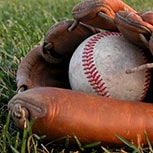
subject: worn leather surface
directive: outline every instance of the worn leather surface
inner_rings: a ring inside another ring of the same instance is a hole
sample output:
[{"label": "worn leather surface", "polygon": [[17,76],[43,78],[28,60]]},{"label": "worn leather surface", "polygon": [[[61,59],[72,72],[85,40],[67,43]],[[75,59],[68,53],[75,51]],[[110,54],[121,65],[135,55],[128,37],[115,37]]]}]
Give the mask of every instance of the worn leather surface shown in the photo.
[{"label": "worn leather surface", "polygon": [[[124,1],[118,0],[113,1],[111,0],[85,0],[79,3],[73,8],[72,13],[74,19],[80,22],[80,21],[89,25],[103,29],[112,31],[116,31],[118,30],[114,22],[114,20],[116,12],[120,11],[121,10],[127,10],[130,12],[136,12],[135,10],[123,2]],[[103,15],[98,15],[101,13]]]},{"label": "worn leather surface", "polygon": [[45,38],[43,46],[43,52],[42,54],[46,61],[48,61],[51,63],[55,63],[50,56],[51,56],[54,58],[60,59],[64,58],[63,60],[65,60],[65,58],[63,57],[71,57],[73,53],[80,43],[88,37],[94,34],[99,32],[99,30],[95,28],[88,25],[82,24],[84,23],[79,23],[75,28],[70,31],[68,30],[71,26],[73,23],[73,21],[69,20],[67,21],[63,21],[59,22],[51,27],[47,32]]},{"label": "worn leather surface", "polygon": [[153,24],[153,12],[149,11],[144,12],[140,13],[133,13],[126,11],[121,11],[117,12],[114,20],[119,30],[130,42],[139,46],[143,48],[149,48],[151,53],[153,54],[152,42]]},{"label": "worn leather surface", "polygon": [[[139,102],[135,102],[123,101],[90,94],[82,93],[81,92],[64,89],[49,87],[42,87],[40,88],[34,88],[18,94],[11,99],[8,106],[12,113],[13,114],[16,105],[20,105],[29,112],[29,120],[36,119],[32,127],[34,133],[36,133],[41,136],[42,135],[46,135],[46,139],[50,141],[64,136],[70,136],[70,142],[73,143],[74,141],[73,136],[76,135],[82,144],[94,142],[101,141],[102,145],[124,145],[115,135],[119,135],[132,142],[136,145],[139,140],[141,144],[146,144],[146,140],[143,132],[147,132],[150,142],[153,143],[153,134],[152,130],[153,124],[153,105],[145,103]],[[13,119],[17,121],[16,122],[19,127],[23,128],[23,122],[20,122],[21,119],[17,119],[12,115]]]},{"label": "worn leather surface", "polygon": [[42,45],[39,45],[33,49],[27,54],[19,65],[17,72],[16,78],[17,84],[17,90],[23,90],[23,91],[28,89],[43,86],[51,86],[56,87],[69,88],[69,86],[68,73],[67,75],[69,61],[65,61],[59,64],[52,64],[45,61],[41,54],[42,52]]}]

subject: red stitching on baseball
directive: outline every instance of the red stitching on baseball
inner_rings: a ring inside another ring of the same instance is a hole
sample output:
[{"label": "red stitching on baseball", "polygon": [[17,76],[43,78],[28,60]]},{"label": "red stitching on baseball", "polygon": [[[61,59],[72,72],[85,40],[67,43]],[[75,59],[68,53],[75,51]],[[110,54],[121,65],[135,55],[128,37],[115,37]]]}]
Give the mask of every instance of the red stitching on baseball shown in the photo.
[{"label": "red stitching on baseball", "polygon": [[98,40],[99,41],[102,37],[110,35],[111,35],[115,34],[113,32],[109,32],[107,33],[99,33],[91,38],[87,43],[85,46],[83,53],[82,59],[84,72],[88,81],[92,87],[95,92],[99,95],[103,96],[110,97],[110,95],[108,91],[106,85],[105,87],[105,83],[101,77],[97,69],[96,68],[93,58],[94,45],[95,46]]},{"label": "red stitching on baseball", "polygon": [[[120,33],[112,32],[107,32],[103,33],[99,33],[94,36],[89,40],[85,46],[83,53],[82,59],[84,72],[88,81],[95,92],[99,95],[103,96],[110,97],[109,91],[108,90],[103,79],[101,78],[99,73],[97,69],[96,68],[93,58],[93,55],[94,47],[99,40],[103,37],[112,35],[121,36],[121,34]],[[140,95],[140,100],[143,100],[149,87],[151,75],[149,70],[146,70],[145,72],[145,76],[144,87],[142,93],[141,97]],[[145,55],[143,53],[144,61],[145,63],[147,60]]]},{"label": "red stitching on baseball", "polygon": [[[149,69],[146,69],[145,72],[145,79],[144,83],[145,81],[143,91],[141,97],[140,98],[141,102],[145,97],[149,87],[151,78],[151,73]],[[148,63],[148,59],[146,57],[144,52],[142,51],[144,59],[144,62],[147,63]]]}]

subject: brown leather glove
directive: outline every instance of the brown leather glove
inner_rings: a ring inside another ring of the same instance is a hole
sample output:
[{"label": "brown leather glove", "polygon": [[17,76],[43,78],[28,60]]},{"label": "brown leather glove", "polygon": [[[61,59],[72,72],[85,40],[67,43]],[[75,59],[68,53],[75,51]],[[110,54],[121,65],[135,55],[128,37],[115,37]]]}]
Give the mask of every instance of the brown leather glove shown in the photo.
[{"label": "brown leather glove", "polygon": [[70,21],[64,21],[56,24],[51,27],[47,33],[44,42],[44,44],[36,47],[28,53],[19,66],[18,69],[16,78],[18,91],[23,91],[31,88],[43,86],[49,86],[65,88],[70,88],[69,84],[68,73],[68,69],[69,61],[72,55],[72,54],[81,42],[88,37],[100,31],[96,29],[87,25],[83,24],[80,23],[76,28],[69,32],[68,27],[74,22]]},{"label": "brown leather glove", "polygon": [[73,21],[69,20],[67,21],[62,21],[52,26],[48,31],[45,37],[43,48],[42,56],[43,56],[45,60],[51,63],[59,63],[63,60],[68,60],[64,58],[67,57],[71,57],[73,53],[80,43],[88,37],[96,33],[100,32],[101,31],[97,29],[88,25],[86,25],[82,23],[80,23],[74,28],[69,31],[69,29],[72,25],[73,23]]},{"label": "brown leather glove", "polygon": [[[61,22],[51,27],[51,28],[47,33],[43,44],[34,48],[33,50],[28,53],[19,66],[17,73],[17,83],[18,91],[24,91],[14,96],[10,101],[8,106],[12,117],[16,123],[21,128],[26,128],[28,120],[36,119],[32,127],[33,132],[42,135],[46,135],[46,140],[51,140],[68,135],[70,136],[71,142],[75,142],[72,138],[75,134],[82,143],[88,143],[96,141],[101,141],[103,145],[124,145],[116,136],[117,134],[136,144],[137,140],[142,144],[146,144],[146,140],[144,136],[144,132],[147,132],[151,142],[153,145],[153,123],[152,121],[153,105],[139,102],[134,102],[122,101],[115,99],[111,99],[100,96],[69,90],[68,67],[71,56],[75,49],[83,40],[100,31],[95,28],[85,25],[88,24],[103,29],[107,29],[117,31],[118,29],[114,21],[115,13],[121,10],[127,9],[131,12],[135,12],[134,10],[119,0],[114,1],[110,0],[95,1],[91,0],[84,0],[80,5],[75,6],[72,13],[74,17],[78,22],[74,25],[77,22],[67,21]],[[150,34],[149,45],[152,49],[153,36],[152,38]],[[148,35],[148,30],[144,30]],[[99,19],[99,15],[103,17]]]},{"label": "brown leather glove", "polygon": [[29,52],[27,56],[23,60],[20,65],[17,74],[17,83],[19,91],[23,91],[14,96],[10,101],[8,107],[11,112],[11,115],[17,126],[22,129],[27,127],[27,120],[31,121],[34,119],[35,121],[32,127],[33,132],[41,136],[46,135],[46,140],[50,141],[65,136],[69,136],[71,145],[74,145],[74,135],[78,138],[82,144],[90,143],[100,141],[102,145],[113,145],[120,146],[125,144],[116,137],[119,135],[137,145],[137,141],[139,138],[140,144],[147,144],[144,133],[146,131],[152,143],[152,122],[153,118],[152,115],[153,105],[139,102],[131,102],[118,100],[90,94],[69,90],[64,88],[69,88],[69,83],[67,73],[68,61],[57,64],[47,63],[42,56],[42,44]]},{"label": "brown leather glove", "polygon": [[40,88],[34,88],[18,94],[11,99],[8,106],[12,117],[16,123],[20,128],[26,128],[27,124],[27,120],[31,120],[34,119],[35,121],[32,127],[33,132],[41,136],[44,135],[46,136],[46,140],[50,141],[64,136],[68,136],[70,138],[70,142],[72,145],[74,141],[73,136],[77,136],[81,143],[82,144],[95,142],[100,141],[102,145],[111,145],[120,146],[125,144],[116,137],[119,135],[130,141],[136,145],[146,145],[147,143],[144,133],[147,132],[149,139],[150,143],[153,144],[153,105],[140,102],[131,102],[108,98],[91,94],[83,93],[76,91],[70,90],[51,87],[42,87]]},{"label": "brown leather glove", "polygon": [[153,56],[153,41],[152,37],[153,33],[153,12],[149,11],[141,13],[136,13],[125,11],[120,11],[116,13],[115,22],[119,30],[128,40],[137,45],[141,47],[150,49],[150,50]]},{"label": "brown leather glove", "polygon": [[114,24],[115,13],[121,10],[127,10],[130,12],[136,12],[135,10],[120,0],[93,0],[85,0],[79,3],[75,6],[74,7],[72,11],[73,18],[77,21],[73,23],[75,24],[78,22],[82,22],[89,25],[102,29],[113,31],[118,31],[118,30],[115,23]]},{"label": "brown leather glove", "polygon": [[66,61],[66,60],[61,63],[57,64],[54,64],[46,62],[42,56],[42,52],[43,48],[42,45],[40,45],[36,47],[29,52],[20,64],[18,68],[16,77],[17,83],[17,90],[21,92],[22,91],[32,88],[44,86],[49,86],[65,88],[69,88],[68,72],[68,68],[69,60]]}]

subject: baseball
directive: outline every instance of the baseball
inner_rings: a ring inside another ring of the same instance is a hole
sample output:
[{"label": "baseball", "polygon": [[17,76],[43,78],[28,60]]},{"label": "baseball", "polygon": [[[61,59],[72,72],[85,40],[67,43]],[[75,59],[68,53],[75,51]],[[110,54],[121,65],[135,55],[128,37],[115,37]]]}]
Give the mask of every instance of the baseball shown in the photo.
[{"label": "baseball", "polygon": [[69,77],[70,83],[72,90],[79,90],[79,91],[91,93],[103,96],[108,97],[124,100],[135,101],[142,101],[144,98],[148,90],[151,78],[150,70],[146,69],[143,71],[127,74],[126,70],[139,66],[148,62],[147,58],[144,53],[143,50],[132,44],[127,41],[120,33],[114,32],[104,32],[102,33],[98,33],[92,36],[91,36],[81,43],[75,51],[70,61],[69,68]]}]

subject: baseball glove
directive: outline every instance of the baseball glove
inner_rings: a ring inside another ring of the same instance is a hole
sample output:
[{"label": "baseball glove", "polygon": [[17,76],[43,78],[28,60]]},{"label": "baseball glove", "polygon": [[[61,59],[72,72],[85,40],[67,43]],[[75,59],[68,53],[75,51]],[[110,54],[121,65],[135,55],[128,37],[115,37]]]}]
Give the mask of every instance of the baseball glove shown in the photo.
[{"label": "baseball glove", "polygon": [[[40,135],[46,135],[46,140],[51,140],[68,135],[72,144],[74,141],[74,135],[78,137],[81,143],[88,143],[96,141],[101,141],[102,145],[123,145],[123,142],[118,139],[115,135],[119,135],[136,144],[138,143],[143,145],[147,143],[144,134],[145,130],[148,133],[150,141],[153,145],[153,123],[152,121],[153,105],[148,103],[123,101],[115,99],[70,90],[68,75],[69,62],[72,55],[78,45],[88,37],[98,32],[102,29],[114,31],[121,31],[126,37],[130,39],[134,37],[135,44],[139,45],[143,42],[143,46],[149,48],[152,52],[153,44],[152,23],[149,19],[152,14],[136,13],[136,11],[121,1],[117,0],[113,1],[109,0],[84,0],[84,1],[75,6],[72,12],[75,21],[64,21],[52,26],[46,34],[43,44],[36,47],[28,53],[19,66],[17,73],[17,84],[18,94],[11,99],[8,105],[12,117],[16,123],[21,128],[27,128],[27,120],[35,120],[31,130]],[[136,23],[134,23],[134,19],[130,17],[136,17]],[[124,31],[125,27],[128,23],[127,29]],[[146,101],[149,94],[148,94],[145,99]],[[121,27],[125,25],[123,30]]]}]

